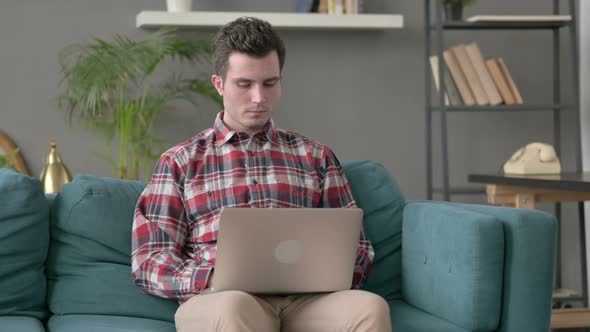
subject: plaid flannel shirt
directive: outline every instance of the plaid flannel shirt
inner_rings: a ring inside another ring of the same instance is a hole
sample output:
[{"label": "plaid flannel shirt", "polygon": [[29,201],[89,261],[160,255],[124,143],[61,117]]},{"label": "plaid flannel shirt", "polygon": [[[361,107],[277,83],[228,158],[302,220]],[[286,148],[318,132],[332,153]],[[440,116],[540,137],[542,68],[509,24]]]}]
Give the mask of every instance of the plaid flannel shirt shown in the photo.
[{"label": "plaid flannel shirt", "polygon": [[[333,152],[326,146],[292,132],[276,129],[271,119],[262,131],[253,135],[232,131],[224,125],[222,111],[216,118],[214,126],[175,146],[163,154],[156,165],[153,176],[138,200],[134,215],[132,234],[132,274],[135,284],[149,293],[162,297],[184,301],[205,289],[210,274],[215,264],[218,229],[218,218],[222,207],[308,207],[356,207],[351,191],[340,164]],[[373,248],[362,231],[354,270],[352,288],[359,288],[366,279],[374,256]],[[264,229],[259,232],[263,237]]]}]

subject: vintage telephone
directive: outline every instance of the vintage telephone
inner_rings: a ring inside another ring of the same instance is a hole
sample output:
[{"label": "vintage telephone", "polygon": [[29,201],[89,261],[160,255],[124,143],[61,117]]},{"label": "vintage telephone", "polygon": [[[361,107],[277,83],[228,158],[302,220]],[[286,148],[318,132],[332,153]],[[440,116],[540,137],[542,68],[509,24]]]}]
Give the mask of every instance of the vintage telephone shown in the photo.
[{"label": "vintage telephone", "polygon": [[561,168],[560,161],[556,154],[555,150],[552,145],[541,143],[531,143],[516,151],[512,156],[504,165],[504,174],[555,174],[561,172]]}]

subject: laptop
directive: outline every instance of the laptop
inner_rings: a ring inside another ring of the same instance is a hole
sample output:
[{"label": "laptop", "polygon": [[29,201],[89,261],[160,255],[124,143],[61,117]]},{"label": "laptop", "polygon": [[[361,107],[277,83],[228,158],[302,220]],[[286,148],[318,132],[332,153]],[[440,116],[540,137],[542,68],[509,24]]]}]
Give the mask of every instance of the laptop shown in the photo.
[{"label": "laptop", "polygon": [[351,288],[353,273],[359,242],[363,216],[363,211],[359,208],[223,208],[220,215],[219,229],[213,286],[205,293],[229,290],[239,290],[254,294],[273,294],[282,295],[339,291]]}]

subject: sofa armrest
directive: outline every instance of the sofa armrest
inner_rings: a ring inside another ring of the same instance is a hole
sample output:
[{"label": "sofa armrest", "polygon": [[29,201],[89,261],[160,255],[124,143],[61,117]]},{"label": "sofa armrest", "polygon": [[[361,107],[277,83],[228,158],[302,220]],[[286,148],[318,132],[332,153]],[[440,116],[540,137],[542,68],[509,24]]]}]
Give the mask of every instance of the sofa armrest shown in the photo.
[{"label": "sofa armrest", "polygon": [[491,216],[458,208],[448,205],[441,205],[428,202],[411,202],[406,205],[403,216],[402,237],[402,296],[406,302],[429,313],[449,321],[470,331],[491,331],[497,328],[500,320],[504,241],[503,226]]},{"label": "sofa armrest", "polygon": [[[549,329],[551,310],[551,300],[556,244],[556,222],[554,217],[542,211],[429,201],[408,203],[404,211],[402,242],[402,293],[405,301],[423,310],[468,329],[512,331],[545,331]],[[426,257],[426,263],[416,264],[421,255]],[[450,271],[443,269],[450,266]]]},{"label": "sofa armrest", "polygon": [[554,277],[557,242],[557,220],[553,215],[537,210],[508,208],[504,207],[462,204],[453,204],[458,208],[493,216],[503,224],[505,238],[505,246],[502,318],[499,330],[507,332],[526,331],[546,331],[550,329],[551,315],[551,302]]}]

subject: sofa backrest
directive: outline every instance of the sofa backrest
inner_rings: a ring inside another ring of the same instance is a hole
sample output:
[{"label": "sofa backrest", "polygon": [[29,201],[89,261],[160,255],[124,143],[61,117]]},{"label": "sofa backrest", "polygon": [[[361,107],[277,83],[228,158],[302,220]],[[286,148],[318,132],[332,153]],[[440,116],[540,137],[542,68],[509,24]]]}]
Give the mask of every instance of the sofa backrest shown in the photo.
[{"label": "sofa backrest", "polygon": [[49,208],[39,180],[5,168],[0,168],[0,316],[27,316],[42,319],[47,318],[47,311],[45,302],[46,294],[46,278],[44,272],[44,263],[46,259],[49,240]]},{"label": "sofa backrest", "polygon": [[[58,314],[99,314],[141,317],[171,321],[178,304],[174,301],[167,300],[146,294],[132,283],[130,267],[130,253],[132,220],[135,204],[146,183],[90,176],[77,176],[72,182],[66,185],[53,201],[51,211],[51,243],[47,262],[48,286],[48,303],[51,312]],[[367,237],[372,241],[376,254],[373,267],[364,288],[390,299],[398,296],[401,288],[401,219],[404,201],[396,183],[382,165],[371,161],[353,161],[342,164],[351,185],[355,199],[365,213],[364,220]]]},{"label": "sofa backrest", "polygon": [[353,194],[358,206],[364,210],[364,223],[365,231],[375,250],[373,265],[363,289],[383,296],[386,300],[390,300],[401,297],[401,243],[403,210],[405,205],[405,200],[393,176],[380,164],[373,161],[366,160],[362,161],[349,161],[341,163],[352,189]]},{"label": "sofa backrest", "polygon": [[47,264],[48,278],[48,303],[50,311],[57,314],[84,314],[117,315],[157,319],[171,321],[178,306],[177,302],[149,295],[143,292],[132,283],[130,263],[131,235],[133,213],[136,202],[146,184],[142,182],[130,181],[90,176],[77,176],[72,182],[64,186],[52,203],[51,222],[51,242]]}]

